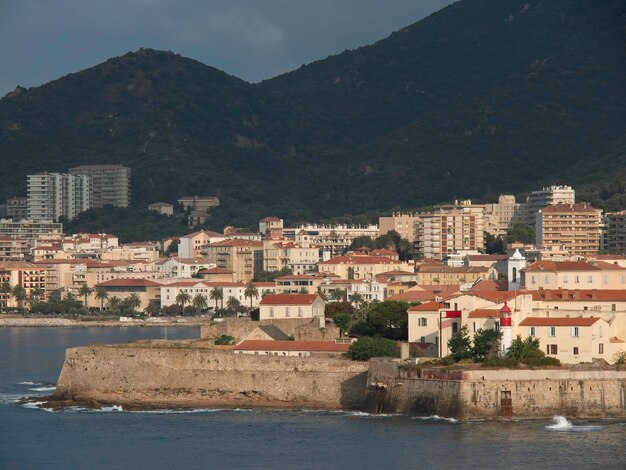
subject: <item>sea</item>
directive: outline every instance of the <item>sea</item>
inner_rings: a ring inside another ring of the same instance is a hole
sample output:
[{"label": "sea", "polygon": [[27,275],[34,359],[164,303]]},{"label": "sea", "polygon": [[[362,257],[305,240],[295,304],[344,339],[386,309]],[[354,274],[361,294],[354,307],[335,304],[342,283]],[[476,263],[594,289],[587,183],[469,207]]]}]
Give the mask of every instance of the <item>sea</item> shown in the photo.
[{"label": "sea", "polygon": [[66,348],[97,343],[119,343],[138,339],[161,338],[181,339],[198,337],[198,328],[0,328],[0,469],[278,469],[496,469],[626,469],[626,420],[582,420],[560,415],[551,420],[490,421],[462,422],[440,416],[408,417],[351,412],[311,410],[219,409],[213,408],[182,411],[170,410],[130,412],[117,405],[97,411],[79,408],[53,411],[16,403],[20,397],[51,394],[61,370]]}]

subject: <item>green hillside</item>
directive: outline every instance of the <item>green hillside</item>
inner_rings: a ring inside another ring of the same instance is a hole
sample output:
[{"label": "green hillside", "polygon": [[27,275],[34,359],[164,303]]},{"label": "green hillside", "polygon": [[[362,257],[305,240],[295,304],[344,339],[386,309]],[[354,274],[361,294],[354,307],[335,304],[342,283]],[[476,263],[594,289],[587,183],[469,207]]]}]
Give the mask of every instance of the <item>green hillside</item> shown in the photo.
[{"label": "green hillside", "polygon": [[292,221],[324,218],[396,207],[418,207],[457,197],[489,198],[503,191],[520,193],[554,182],[580,185],[587,197],[613,206],[621,204],[617,193],[599,195],[607,174],[620,175],[626,164],[620,153],[626,133],[626,5],[617,0],[462,0],[371,45],[324,59],[255,85],[174,53],[142,49],[36,88],[18,89],[0,100],[0,156],[5,163],[0,169],[0,199],[25,192],[27,174],[43,170],[58,171],[86,163],[123,163],[133,170],[133,203],[171,201],[184,194],[219,194],[223,205],[214,213],[214,224],[252,225],[257,218],[272,212]]}]

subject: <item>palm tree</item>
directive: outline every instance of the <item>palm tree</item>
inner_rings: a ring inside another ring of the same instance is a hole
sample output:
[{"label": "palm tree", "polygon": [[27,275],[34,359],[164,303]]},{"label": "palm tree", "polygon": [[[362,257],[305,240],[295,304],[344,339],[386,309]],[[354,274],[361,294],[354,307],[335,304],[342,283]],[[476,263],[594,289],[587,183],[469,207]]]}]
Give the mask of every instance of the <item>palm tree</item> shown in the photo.
[{"label": "palm tree", "polygon": [[218,308],[218,301],[222,301],[223,303],[223,289],[221,288],[215,287],[210,291],[209,296],[210,299],[215,301],[215,310],[219,309]]},{"label": "palm tree", "polygon": [[356,304],[356,308],[359,308],[364,299],[362,295],[358,292],[354,292],[350,297],[350,299],[352,303]]},{"label": "palm tree", "polygon": [[0,286],[0,293],[2,293],[4,298],[4,303],[3,307],[6,309],[8,306],[9,298],[13,291],[11,284],[7,281],[4,281]]},{"label": "palm tree", "polygon": [[155,303],[154,301],[150,301],[143,311],[146,315],[150,317],[154,315],[154,314],[158,312],[158,308]]},{"label": "palm tree", "polygon": [[320,284],[320,286],[317,287],[317,293],[320,298],[322,298],[322,300],[326,301],[328,300],[326,295],[322,289]]},{"label": "palm tree", "polygon": [[101,288],[96,288],[95,298],[100,301],[100,309],[103,310],[104,308],[104,301],[108,299],[109,297],[107,291]]},{"label": "palm tree", "polygon": [[130,296],[125,299],[125,300],[127,304],[130,309],[135,310],[141,306],[141,300],[137,294],[133,292]]},{"label": "palm tree", "polygon": [[108,306],[110,310],[114,310],[118,308],[119,308],[121,301],[119,297],[115,296],[112,297],[108,299]]},{"label": "palm tree", "polygon": [[32,289],[30,294],[31,298],[31,304],[34,303],[38,302],[41,298],[45,296],[45,291],[41,287],[37,287],[37,288]]},{"label": "palm tree", "polygon": [[300,288],[298,292],[300,294],[307,294],[309,293],[308,288],[303,286],[303,287]]},{"label": "palm tree", "polygon": [[23,311],[23,305],[24,301],[28,299],[28,296],[25,288],[19,285],[18,285],[13,288],[12,294],[18,303],[19,308]]},{"label": "palm tree", "polygon": [[76,300],[76,295],[71,292],[67,292],[65,295],[63,300],[70,302],[75,302]]},{"label": "palm tree", "polygon": [[261,294],[262,298],[269,294],[273,293],[272,292],[270,289],[267,289],[263,290]]},{"label": "palm tree", "polygon": [[84,299],[84,305],[86,309],[87,307],[87,303],[89,295],[93,292],[93,289],[92,289],[86,284],[79,289],[79,295],[83,297]]},{"label": "palm tree", "polygon": [[185,304],[191,302],[191,296],[189,293],[184,291],[180,291],[177,295],[175,300],[177,304],[181,304],[181,313],[184,313],[184,308]]},{"label": "palm tree", "polygon": [[251,282],[244,291],[244,297],[246,298],[250,298],[250,309],[252,309],[253,297],[258,299],[258,289]]},{"label": "palm tree", "polygon": [[235,312],[237,308],[241,305],[239,301],[239,300],[232,296],[230,296],[227,302],[227,308],[232,311]]},{"label": "palm tree", "polygon": [[193,299],[192,302],[193,307],[196,308],[198,315],[202,310],[207,308],[207,301],[205,296],[200,294],[196,294]]},{"label": "palm tree", "polygon": [[338,302],[343,300],[345,295],[345,291],[339,288],[336,288],[331,291],[330,296],[332,299]]}]

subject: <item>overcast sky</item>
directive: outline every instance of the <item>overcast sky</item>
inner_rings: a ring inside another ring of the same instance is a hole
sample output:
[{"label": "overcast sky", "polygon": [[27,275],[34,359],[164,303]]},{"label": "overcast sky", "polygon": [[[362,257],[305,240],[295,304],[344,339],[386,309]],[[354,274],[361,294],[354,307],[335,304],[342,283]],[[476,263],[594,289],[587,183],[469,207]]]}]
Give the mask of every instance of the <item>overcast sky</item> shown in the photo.
[{"label": "overcast sky", "polygon": [[144,47],[169,50],[200,61],[251,82],[256,82],[296,68],[303,64],[382,39],[395,30],[413,23],[453,1],[448,0],[103,0],[0,0],[0,97],[19,85],[27,87],[36,86],[70,73],[95,65],[109,58]]}]

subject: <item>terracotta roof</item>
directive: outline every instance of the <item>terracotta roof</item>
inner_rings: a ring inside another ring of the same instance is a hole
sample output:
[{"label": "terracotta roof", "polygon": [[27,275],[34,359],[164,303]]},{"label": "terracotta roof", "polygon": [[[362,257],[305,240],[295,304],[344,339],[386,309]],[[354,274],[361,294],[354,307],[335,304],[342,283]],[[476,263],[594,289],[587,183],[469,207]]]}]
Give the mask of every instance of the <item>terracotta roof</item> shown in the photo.
[{"label": "terracotta roof", "polygon": [[219,267],[215,267],[213,268],[205,268],[201,269],[196,273],[201,274],[232,274],[235,272],[225,268]]},{"label": "terracotta roof", "polygon": [[593,317],[551,317],[547,318],[543,317],[527,317],[519,323],[520,326],[549,326],[547,327],[556,326],[580,326],[587,327],[592,325],[602,319]]},{"label": "terracotta roof", "polygon": [[503,280],[496,281],[492,280],[484,279],[480,279],[477,283],[472,286],[471,290],[474,291],[508,291],[508,282]]},{"label": "terracotta roof", "polygon": [[300,351],[323,352],[347,352],[351,344],[339,344],[327,341],[284,341],[262,340],[245,340],[238,344],[234,349],[248,351]]},{"label": "terracotta roof", "polygon": [[612,343],[626,343],[626,341],[623,340],[619,338],[615,337],[611,338],[610,338],[609,342]]},{"label": "terracotta roof", "polygon": [[281,219],[275,216],[269,216],[260,220],[260,222],[271,222],[280,221]]},{"label": "terracotta roof", "polygon": [[263,248],[263,242],[254,240],[238,239],[229,239],[210,244],[209,246],[212,247],[256,247]]},{"label": "terracotta roof", "polygon": [[543,213],[556,213],[577,212],[598,213],[602,210],[594,208],[590,205],[586,204],[579,204],[557,203],[559,204],[550,205],[545,207],[541,209]]},{"label": "terracotta roof", "polygon": [[391,270],[393,271],[389,271],[382,273],[378,274],[377,277],[380,276],[400,275],[410,275],[415,276],[414,272],[399,270]]},{"label": "terracotta roof", "polygon": [[408,290],[402,293],[393,295],[386,298],[388,300],[414,302],[418,301],[422,302],[427,301],[431,301],[435,299],[435,297],[439,296],[445,299],[459,292],[460,288],[458,285],[453,285],[431,286],[423,285],[425,286],[418,286],[412,287]]},{"label": "terracotta roof", "polygon": [[260,287],[274,287],[276,286],[275,282],[252,282],[253,286]]},{"label": "terracotta roof", "polygon": [[520,291],[487,291],[481,290],[475,291],[471,290],[466,292],[466,294],[471,295],[485,299],[491,301],[495,303],[501,303],[505,301],[505,300],[509,300],[522,295],[531,293],[532,292]]},{"label": "terracotta roof", "polygon": [[500,312],[499,310],[489,309],[476,309],[469,313],[468,318],[499,318],[500,316]]},{"label": "terracotta roof", "polygon": [[96,287],[164,287],[163,284],[146,279],[114,279],[97,284]]},{"label": "terracotta roof", "polygon": [[323,265],[344,264],[395,264],[399,262],[383,256],[348,255],[343,256],[338,256],[322,262],[319,264]]},{"label": "terracotta roof", "polygon": [[489,268],[485,267],[480,267],[476,266],[472,267],[458,267],[443,265],[423,265],[418,268],[418,272],[427,273],[483,273],[487,272]]},{"label": "terracotta roof", "polygon": [[591,290],[557,289],[553,290],[547,289],[540,289],[542,290],[532,291],[533,300],[560,301],[566,300],[569,301],[591,301],[595,300],[602,301],[626,301],[626,290],[621,289],[607,290]]},{"label": "terracotta roof", "polygon": [[508,256],[505,254],[482,254],[478,255],[467,255],[468,260],[471,261],[500,261],[507,260]]},{"label": "terracotta roof", "polygon": [[311,305],[318,298],[318,294],[268,294],[261,299],[260,305]]},{"label": "terracotta roof", "polygon": [[619,266],[601,261],[590,263],[582,261],[537,261],[524,268],[525,272],[534,271],[588,271],[611,270],[626,270],[626,269]]},{"label": "terracotta roof", "polygon": [[394,256],[398,256],[397,252],[395,251],[390,250],[386,249],[375,249],[369,253],[373,256],[390,256],[388,255]]},{"label": "terracotta roof", "polygon": [[438,311],[441,305],[441,303],[433,301],[430,301],[423,304],[416,306],[411,307],[407,310],[410,312],[434,312]]},{"label": "terracotta roof", "polygon": [[225,235],[217,232],[201,230],[199,231],[193,232],[183,236],[180,238],[193,238],[199,235],[204,235],[208,237],[212,237],[215,238],[220,237],[224,238],[227,236]]}]

